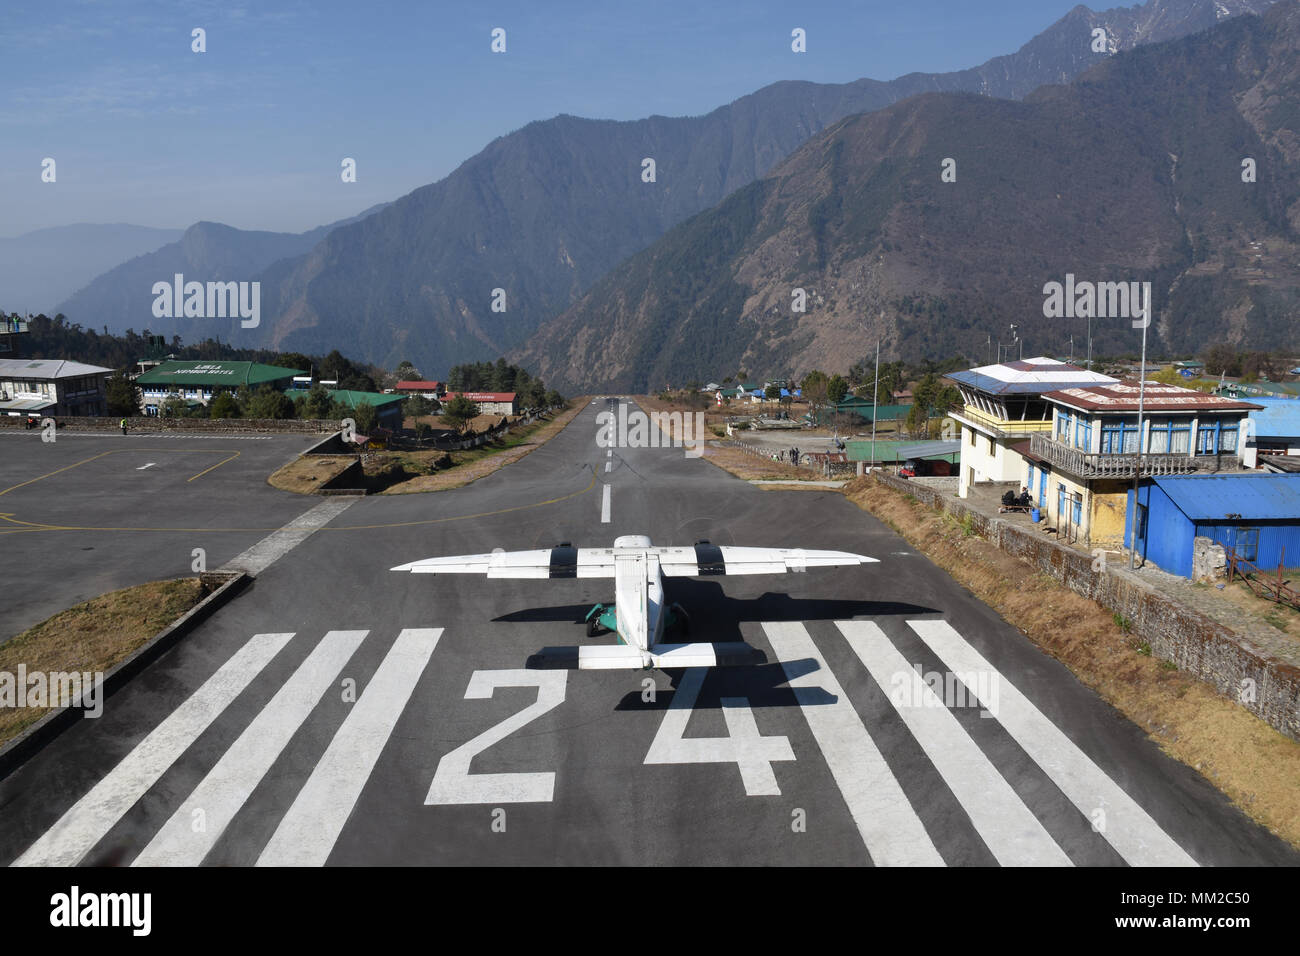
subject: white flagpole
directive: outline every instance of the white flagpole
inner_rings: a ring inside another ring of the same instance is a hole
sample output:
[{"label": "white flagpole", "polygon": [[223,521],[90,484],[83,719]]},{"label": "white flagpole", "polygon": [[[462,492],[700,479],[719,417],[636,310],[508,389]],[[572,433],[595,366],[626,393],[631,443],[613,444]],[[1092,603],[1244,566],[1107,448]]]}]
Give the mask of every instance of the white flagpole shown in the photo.
[{"label": "white flagpole", "polygon": [[872,465],[874,468],[875,460],[876,424],[878,410],[879,361],[880,343],[878,338],[876,353],[874,386],[873,387],[873,415],[872,438]]},{"label": "white flagpole", "polygon": [[1135,564],[1135,555],[1137,546],[1138,520],[1140,513],[1139,495],[1143,456],[1143,436],[1146,347],[1147,331],[1151,317],[1151,297],[1148,293],[1144,316],[1141,356],[1138,420],[1137,431],[1138,451],[1135,469],[1134,484],[1134,506],[1131,524],[1132,535],[1129,559],[1129,569],[1133,571]]}]

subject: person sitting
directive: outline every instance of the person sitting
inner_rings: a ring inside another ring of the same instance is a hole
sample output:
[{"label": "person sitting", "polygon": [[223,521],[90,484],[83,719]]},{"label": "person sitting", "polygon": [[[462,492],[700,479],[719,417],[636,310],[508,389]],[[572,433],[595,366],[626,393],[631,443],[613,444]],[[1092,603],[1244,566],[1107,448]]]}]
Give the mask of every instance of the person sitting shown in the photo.
[{"label": "person sitting", "polygon": [[1017,504],[1028,509],[1032,504],[1032,499],[1030,494],[1026,488],[1022,487],[1020,495]]},{"label": "person sitting", "polygon": [[1010,489],[1003,494],[1001,501],[1004,506],[1011,506],[1016,504],[1016,496]]}]

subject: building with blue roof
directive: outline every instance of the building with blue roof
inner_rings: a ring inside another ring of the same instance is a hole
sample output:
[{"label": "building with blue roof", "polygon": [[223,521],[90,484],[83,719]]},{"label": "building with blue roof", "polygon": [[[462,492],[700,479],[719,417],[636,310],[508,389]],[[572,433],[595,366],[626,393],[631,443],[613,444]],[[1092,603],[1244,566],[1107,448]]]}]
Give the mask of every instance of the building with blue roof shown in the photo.
[{"label": "building with blue roof", "polygon": [[1193,539],[1201,535],[1234,550],[1239,556],[1266,570],[1282,565],[1300,567],[1300,474],[1249,473],[1245,474],[1154,477],[1143,482],[1137,493],[1138,509],[1133,508],[1134,494],[1130,489],[1125,528],[1125,543],[1132,541],[1135,519],[1137,528],[1136,545],[1138,557],[1176,575],[1192,577]]},{"label": "building with blue roof", "polygon": [[959,497],[966,498],[972,486],[979,483],[1024,481],[1024,457],[1014,447],[1035,434],[1050,434],[1053,427],[1052,410],[1043,396],[1050,392],[1081,386],[1117,383],[1117,379],[1043,356],[949,373],[946,378],[955,384],[961,396],[962,408],[949,413],[961,428],[962,455],[958,491]]},{"label": "building with blue roof", "polygon": [[[1264,407],[1251,413],[1243,449],[1243,462],[1246,467],[1274,471],[1291,470],[1300,465],[1300,401],[1283,398],[1253,398],[1251,402]],[[1286,457],[1295,457],[1295,462],[1277,461]]]}]

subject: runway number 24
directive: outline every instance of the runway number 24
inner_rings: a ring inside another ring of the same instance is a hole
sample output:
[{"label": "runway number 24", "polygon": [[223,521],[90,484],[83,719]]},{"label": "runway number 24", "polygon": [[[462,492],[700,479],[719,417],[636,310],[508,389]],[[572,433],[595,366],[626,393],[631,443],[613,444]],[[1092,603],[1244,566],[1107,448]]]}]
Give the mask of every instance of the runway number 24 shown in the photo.
[{"label": "runway number 24", "polygon": [[[440,761],[425,800],[426,805],[551,802],[554,792],[555,772],[470,773],[470,762],[478,755],[565,701],[567,670],[516,670],[473,671],[464,698],[468,700],[491,699],[497,688],[537,687],[537,701],[446,754]],[[779,795],[772,762],[796,759],[786,736],[761,736],[746,697],[720,699],[729,736],[706,738],[683,736],[707,671],[701,668],[686,670],[643,763],[648,764],[736,763],[747,795]]]}]

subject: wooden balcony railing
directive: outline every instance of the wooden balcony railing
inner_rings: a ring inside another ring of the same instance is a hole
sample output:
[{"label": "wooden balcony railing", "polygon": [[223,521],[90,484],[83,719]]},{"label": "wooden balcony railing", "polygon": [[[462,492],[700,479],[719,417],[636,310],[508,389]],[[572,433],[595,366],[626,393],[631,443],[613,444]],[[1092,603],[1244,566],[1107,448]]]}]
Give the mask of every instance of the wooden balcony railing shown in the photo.
[{"label": "wooden balcony railing", "polygon": [[[1089,454],[1054,440],[1047,435],[1035,433],[1030,440],[1030,450],[1033,454],[1050,462],[1054,467],[1082,478],[1134,478],[1138,458],[1137,454]],[[1155,454],[1147,453],[1142,455],[1142,474],[1155,476],[1192,474],[1202,471],[1221,471],[1221,459],[1228,457],[1215,455],[1195,456],[1184,454]]]}]

